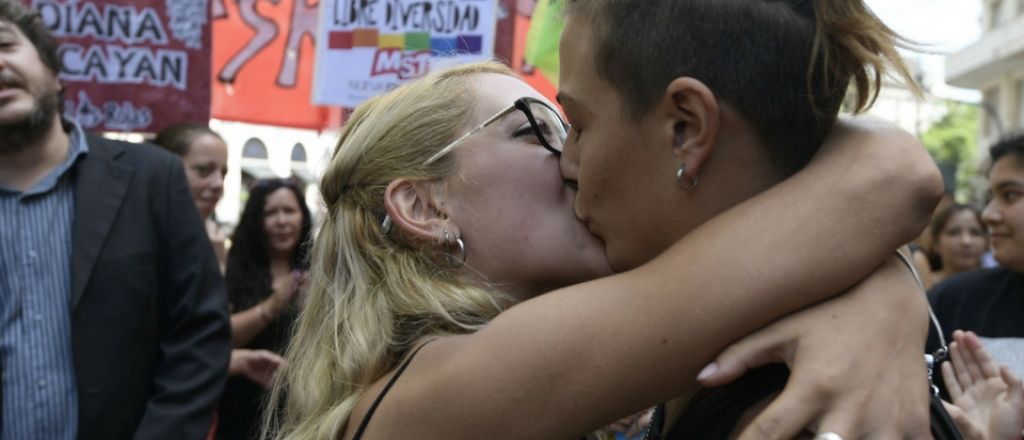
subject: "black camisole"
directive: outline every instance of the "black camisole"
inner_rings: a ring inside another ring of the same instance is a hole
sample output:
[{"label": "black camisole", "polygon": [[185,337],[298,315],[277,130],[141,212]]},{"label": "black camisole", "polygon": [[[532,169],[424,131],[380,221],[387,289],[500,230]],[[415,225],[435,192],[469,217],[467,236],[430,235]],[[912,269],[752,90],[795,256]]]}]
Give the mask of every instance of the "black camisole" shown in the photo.
[{"label": "black camisole", "polygon": [[[370,419],[386,394],[394,384],[419,351],[428,344],[435,340],[431,340],[422,345],[414,351],[409,356],[400,366],[393,377],[389,381],[370,407],[360,424],[352,440],[360,440],[367,426]],[[586,437],[580,440],[587,440]]]},{"label": "black camisole", "polygon": [[386,394],[394,384],[419,351],[428,344],[435,340],[431,340],[422,345],[410,354],[408,358],[404,361],[396,372],[383,389],[365,415],[352,440],[360,440],[367,426],[370,419]]}]

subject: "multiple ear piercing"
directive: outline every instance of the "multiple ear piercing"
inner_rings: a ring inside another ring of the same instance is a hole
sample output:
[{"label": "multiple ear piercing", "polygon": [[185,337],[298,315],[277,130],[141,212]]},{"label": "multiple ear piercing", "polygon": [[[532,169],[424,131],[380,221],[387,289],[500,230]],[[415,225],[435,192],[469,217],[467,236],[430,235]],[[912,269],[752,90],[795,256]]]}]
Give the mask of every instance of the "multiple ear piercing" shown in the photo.
[{"label": "multiple ear piercing", "polygon": [[[445,245],[445,258],[447,263],[453,268],[460,268],[465,264],[467,256],[467,250],[464,241],[458,235],[454,235],[455,242],[461,255],[459,259],[456,259],[451,252],[451,239],[448,231],[444,228],[443,232]],[[382,235],[387,236],[391,229],[393,223],[389,215],[386,214],[381,225],[381,231]]]}]

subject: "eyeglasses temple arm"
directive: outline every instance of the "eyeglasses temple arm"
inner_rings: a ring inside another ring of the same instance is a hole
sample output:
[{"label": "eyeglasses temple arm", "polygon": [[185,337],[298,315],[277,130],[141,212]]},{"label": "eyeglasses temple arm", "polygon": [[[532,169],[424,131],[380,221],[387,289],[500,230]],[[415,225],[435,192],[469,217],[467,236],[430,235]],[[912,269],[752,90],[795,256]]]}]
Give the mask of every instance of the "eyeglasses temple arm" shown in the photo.
[{"label": "eyeglasses temple arm", "polygon": [[456,146],[463,141],[486,127],[502,117],[511,113],[516,109],[514,104],[490,118],[475,128],[446,146],[432,156],[424,162],[424,165],[429,165],[452,150]]}]

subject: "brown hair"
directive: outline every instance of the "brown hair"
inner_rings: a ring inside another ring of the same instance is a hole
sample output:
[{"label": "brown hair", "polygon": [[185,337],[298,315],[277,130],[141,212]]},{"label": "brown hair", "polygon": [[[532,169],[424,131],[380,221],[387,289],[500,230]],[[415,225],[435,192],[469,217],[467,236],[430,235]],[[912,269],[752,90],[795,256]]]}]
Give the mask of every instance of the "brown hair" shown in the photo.
[{"label": "brown hair", "polygon": [[881,22],[861,0],[567,0],[566,17],[583,16],[589,19],[597,49],[594,57],[597,73],[619,91],[625,103],[625,115],[636,121],[645,114],[673,79],[689,76],[705,83],[718,99],[734,105],[754,127],[770,151],[773,164],[787,177],[807,164],[833,126],[851,80],[856,86],[855,112],[865,111],[873,104],[888,68],[892,69],[919,95],[920,91],[895,48],[913,46]]},{"label": "brown hair", "polygon": [[153,143],[181,157],[186,156],[190,151],[192,142],[201,135],[208,134],[223,140],[221,136],[205,125],[181,123],[173,125],[165,128],[158,133]]}]

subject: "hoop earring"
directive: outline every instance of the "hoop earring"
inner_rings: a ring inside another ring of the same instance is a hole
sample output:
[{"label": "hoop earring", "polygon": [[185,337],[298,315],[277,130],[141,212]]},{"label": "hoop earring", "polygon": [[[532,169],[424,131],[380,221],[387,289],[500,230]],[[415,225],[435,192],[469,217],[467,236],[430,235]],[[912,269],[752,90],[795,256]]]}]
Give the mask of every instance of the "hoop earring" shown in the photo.
[{"label": "hoop earring", "polygon": [[698,182],[698,179],[696,175],[694,176],[691,184],[687,185],[683,182],[683,176],[685,169],[686,164],[682,163],[678,169],[676,177],[677,185],[681,188],[685,190],[690,190],[697,186]]},{"label": "hoop earring", "polygon": [[460,268],[465,264],[467,256],[467,251],[464,243],[459,236],[455,236],[456,243],[461,253],[461,260],[454,260],[450,251],[450,240],[448,231],[444,228],[445,248],[445,258],[448,264],[453,268]]}]

